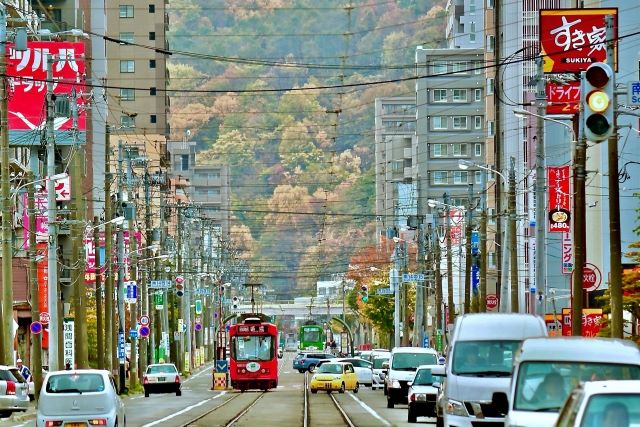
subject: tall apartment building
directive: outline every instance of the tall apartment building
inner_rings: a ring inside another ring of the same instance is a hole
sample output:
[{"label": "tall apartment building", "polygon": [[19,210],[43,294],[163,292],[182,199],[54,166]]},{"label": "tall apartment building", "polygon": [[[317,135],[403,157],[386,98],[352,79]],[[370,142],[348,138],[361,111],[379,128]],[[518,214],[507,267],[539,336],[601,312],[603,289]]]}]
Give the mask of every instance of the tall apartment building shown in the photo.
[{"label": "tall apartment building", "polygon": [[445,9],[446,18],[447,20],[445,33],[447,48],[483,48],[483,42],[485,27],[483,4],[484,0],[448,0]]},{"label": "tall apartment building", "polygon": [[376,231],[378,236],[383,234],[390,238],[398,234],[399,230],[406,226],[407,215],[415,214],[416,205],[414,176],[416,164],[414,160],[416,151],[415,118],[415,97],[386,97],[375,99],[375,137],[376,217]]}]

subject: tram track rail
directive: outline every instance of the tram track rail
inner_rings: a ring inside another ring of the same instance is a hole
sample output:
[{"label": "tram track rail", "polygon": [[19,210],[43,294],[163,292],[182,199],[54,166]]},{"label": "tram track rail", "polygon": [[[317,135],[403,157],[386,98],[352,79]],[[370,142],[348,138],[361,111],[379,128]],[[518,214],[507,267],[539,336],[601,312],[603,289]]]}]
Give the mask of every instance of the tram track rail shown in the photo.
[{"label": "tram track rail", "polygon": [[[308,385],[309,380],[308,371],[304,375],[304,392],[303,427],[311,427],[311,416],[309,394],[310,393]],[[327,393],[333,404],[340,415],[346,426],[351,427],[356,427],[356,426],[338,401],[333,393]]]}]

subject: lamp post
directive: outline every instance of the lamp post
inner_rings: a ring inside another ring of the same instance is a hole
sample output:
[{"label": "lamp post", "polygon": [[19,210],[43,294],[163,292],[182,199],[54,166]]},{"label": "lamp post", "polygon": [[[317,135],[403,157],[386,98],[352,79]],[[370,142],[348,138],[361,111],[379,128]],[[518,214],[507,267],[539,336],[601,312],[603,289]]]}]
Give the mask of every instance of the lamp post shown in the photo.
[{"label": "lamp post", "polygon": [[[539,135],[536,147],[536,170],[535,193],[536,208],[535,215],[536,226],[535,245],[536,249],[535,264],[535,287],[537,292],[544,292],[546,275],[545,244],[546,233],[545,202],[545,187],[546,183],[545,174],[544,140]],[[538,134],[543,135],[543,129],[542,121],[547,121],[559,124],[565,127],[570,131],[573,138],[571,145],[573,147],[577,146],[577,140],[575,132],[572,126],[565,122],[555,119],[523,109],[512,110],[516,116],[521,117],[531,116],[538,118]],[[578,189],[577,187],[575,200],[578,204]],[[577,213],[575,211],[576,217],[576,221],[578,221]],[[574,220],[574,227],[578,227]],[[535,304],[533,313],[536,313]]]}]

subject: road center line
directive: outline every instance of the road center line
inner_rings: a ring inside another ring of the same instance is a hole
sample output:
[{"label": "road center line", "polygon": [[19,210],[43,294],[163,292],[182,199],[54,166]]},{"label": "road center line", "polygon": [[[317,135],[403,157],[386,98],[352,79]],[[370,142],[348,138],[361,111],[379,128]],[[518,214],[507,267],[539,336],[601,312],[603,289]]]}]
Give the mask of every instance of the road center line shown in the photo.
[{"label": "road center line", "polygon": [[348,393],[348,395],[352,398],[364,409],[374,417],[380,421],[385,425],[391,427],[389,426],[393,425],[383,418],[375,411],[370,407],[358,398],[352,393]]},{"label": "road center line", "polygon": [[202,401],[198,403],[187,407],[175,413],[164,418],[160,419],[148,424],[146,424],[142,427],[149,427],[157,425],[162,423],[184,413],[185,413],[210,401],[218,398],[226,394],[226,391],[225,391],[208,399]]}]

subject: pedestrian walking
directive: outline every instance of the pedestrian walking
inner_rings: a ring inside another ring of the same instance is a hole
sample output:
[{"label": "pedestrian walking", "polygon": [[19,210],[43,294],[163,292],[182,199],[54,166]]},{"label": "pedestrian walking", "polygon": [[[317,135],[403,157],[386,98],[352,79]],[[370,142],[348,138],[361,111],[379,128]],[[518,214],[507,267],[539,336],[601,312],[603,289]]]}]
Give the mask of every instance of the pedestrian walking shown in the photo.
[{"label": "pedestrian walking", "polygon": [[25,364],[24,366],[22,359],[18,358],[16,361],[17,366],[20,373],[25,380],[25,381],[29,382],[31,378],[31,373],[29,369]]}]

